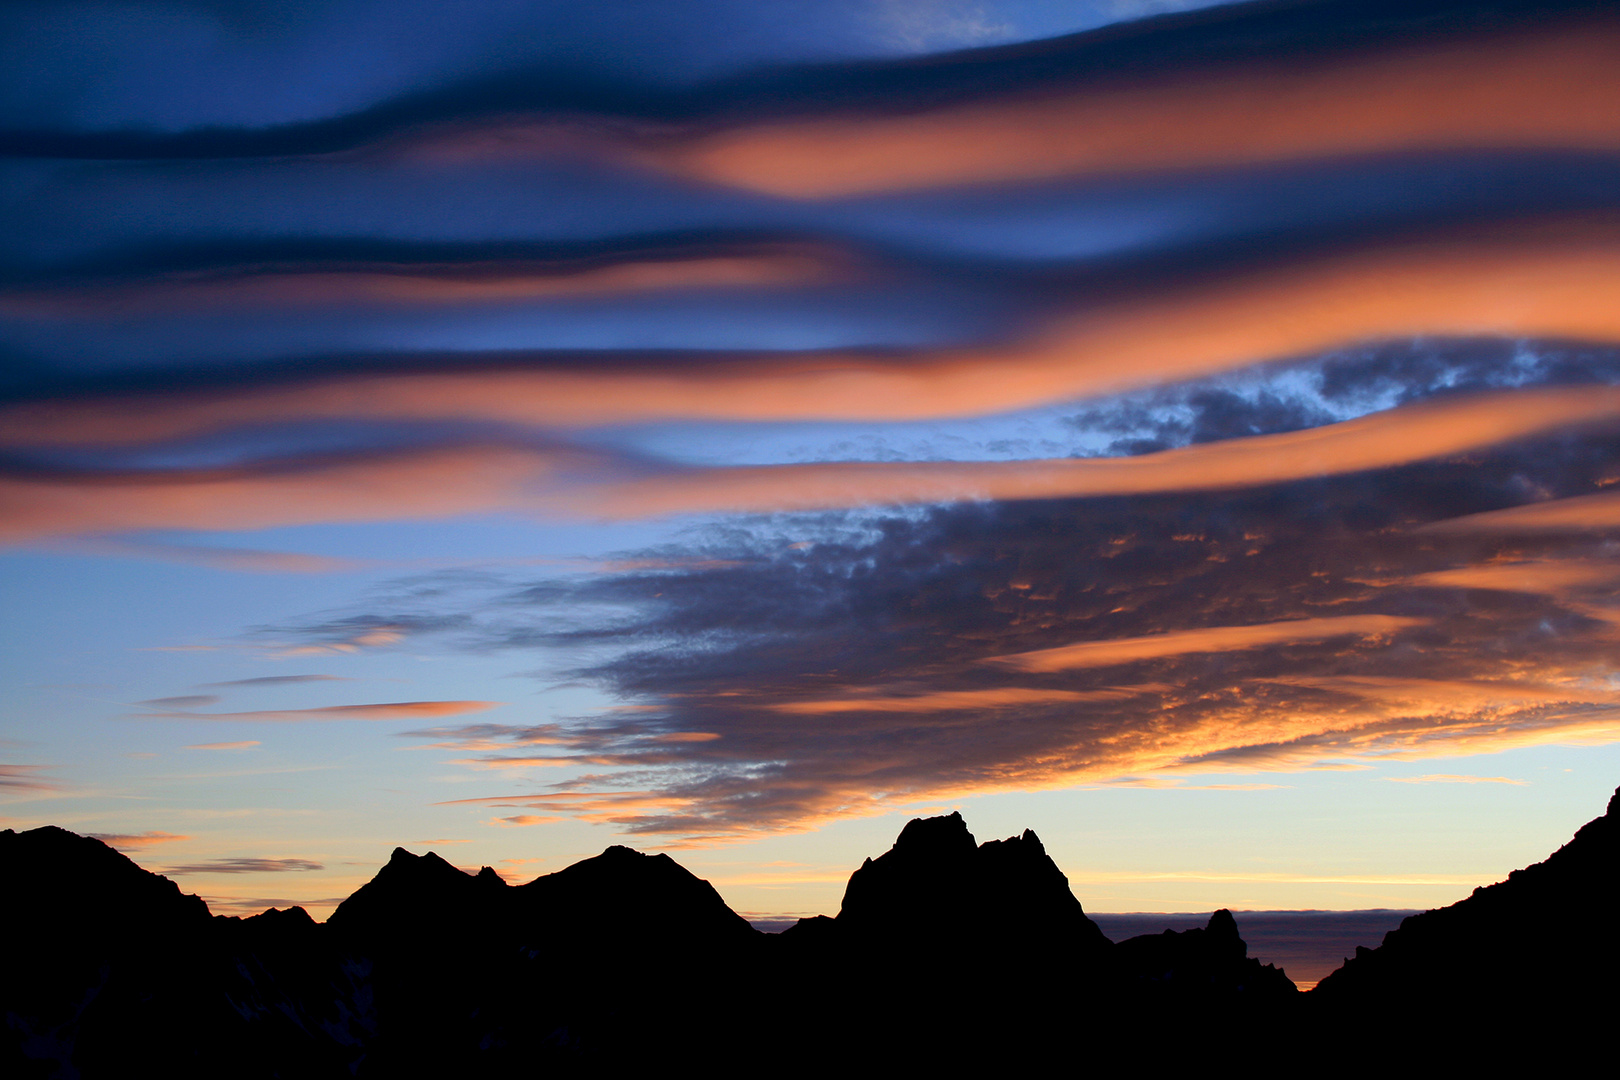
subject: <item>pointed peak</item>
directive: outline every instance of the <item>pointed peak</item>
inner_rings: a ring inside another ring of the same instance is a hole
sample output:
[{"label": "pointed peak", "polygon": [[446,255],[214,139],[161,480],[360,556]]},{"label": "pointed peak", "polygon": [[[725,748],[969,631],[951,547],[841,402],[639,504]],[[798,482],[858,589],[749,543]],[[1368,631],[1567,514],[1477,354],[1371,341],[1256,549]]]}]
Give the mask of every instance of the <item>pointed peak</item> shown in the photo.
[{"label": "pointed peak", "polygon": [[390,865],[397,863],[408,863],[416,861],[418,857],[413,854],[402,847],[396,847],[391,854],[389,861]]},{"label": "pointed peak", "polygon": [[1606,808],[1606,815],[1610,817],[1620,819],[1620,787],[1617,787]]},{"label": "pointed peak", "polygon": [[504,878],[490,866],[483,866],[476,876],[477,880],[487,883],[498,884],[503,886],[507,884]]},{"label": "pointed peak", "polygon": [[1016,839],[1027,848],[1032,848],[1035,854],[1045,855],[1044,846],[1033,829],[1027,829]]},{"label": "pointed peak", "polygon": [[1222,937],[1238,938],[1239,933],[1234,917],[1228,909],[1220,909],[1213,913],[1206,928],[1208,933]]},{"label": "pointed peak", "polygon": [[624,845],[613,845],[604,849],[601,857],[609,857],[617,859],[622,859],[632,857],[643,857],[643,853]]}]

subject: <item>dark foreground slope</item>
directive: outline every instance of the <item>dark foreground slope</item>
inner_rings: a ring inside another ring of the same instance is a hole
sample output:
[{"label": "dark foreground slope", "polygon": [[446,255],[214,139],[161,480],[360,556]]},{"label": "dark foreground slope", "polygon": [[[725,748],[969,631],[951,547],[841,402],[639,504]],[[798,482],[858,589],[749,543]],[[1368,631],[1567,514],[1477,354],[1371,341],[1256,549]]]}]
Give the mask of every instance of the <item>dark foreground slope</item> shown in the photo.
[{"label": "dark foreground slope", "polygon": [[272,910],[248,919],[211,917],[205,903],[100,842],[52,826],[26,832],[0,831],[0,864],[8,875],[0,896],[0,925],[6,930],[0,996],[5,1025],[0,1034],[0,1076],[130,1076],[152,1067],[169,1076],[347,1076],[376,1030],[364,960],[348,956],[300,909]]},{"label": "dark foreground slope", "polygon": [[1509,1050],[1558,1059],[1601,1033],[1612,1033],[1620,992],[1615,973],[1620,969],[1620,793],[1618,789],[1603,815],[1582,827],[1570,842],[1542,862],[1529,866],[1449,907],[1410,916],[1375,949],[1360,948],[1344,966],[1323,980],[1312,996],[1321,1012],[1345,1017],[1387,1013],[1418,1015],[1446,1034],[1452,1052],[1481,1047],[1488,1056]]}]

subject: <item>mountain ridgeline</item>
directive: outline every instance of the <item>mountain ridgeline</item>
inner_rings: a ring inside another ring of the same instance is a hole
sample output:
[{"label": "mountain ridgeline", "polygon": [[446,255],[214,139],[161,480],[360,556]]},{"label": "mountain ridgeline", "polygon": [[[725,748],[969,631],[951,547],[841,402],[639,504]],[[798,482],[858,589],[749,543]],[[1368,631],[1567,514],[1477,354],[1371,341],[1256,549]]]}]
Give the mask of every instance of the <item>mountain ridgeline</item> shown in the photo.
[{"label": "mountain ridgeline", "polygon": [[797,1069],[996,1068],[1004,1065],[1198,1063],[1243,1046],[1308,1054],[1345,1037],[1346,1024],[1380,1032],[1381,1045],[1449,1061],[1595,1047],[1619,998],[1610,975],[1620,954],[1615,896],[1620,858],[1620,791],[1606,812],[1550,858],[1449,907],[1409,918],[1375,950],[1362,949],[1310,994],[1300,994],[1282,971],[1250,957],[1231,912],[1217,911],[1206,927],[1110,942],[1086,915],[1034,832],[978,845],[958,814],[909,822],[891,849],[853,872],[838,916],[804,919],[780,934],[761,934],[673,859],[620,847],[522,885],[401,849],[321,925],[297,907],[245,918],[211,916],[203,902],[95,840],[52,827],[0,834],[0,855],[11,879],[0,895],[10,939],[0,999],[6,1018],[0,1064],[5,1076],[102,1077],[158,1070],[169,1076],[279,1077],[561,1074],[684,1063],[729,1069],[785,1060]]}]

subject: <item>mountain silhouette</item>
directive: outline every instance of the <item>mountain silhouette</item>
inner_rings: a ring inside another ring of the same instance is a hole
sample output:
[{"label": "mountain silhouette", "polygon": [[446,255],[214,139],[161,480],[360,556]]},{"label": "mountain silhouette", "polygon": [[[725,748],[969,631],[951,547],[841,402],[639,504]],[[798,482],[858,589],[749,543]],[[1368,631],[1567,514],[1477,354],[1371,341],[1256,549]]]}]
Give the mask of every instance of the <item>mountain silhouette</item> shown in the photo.
[{"label": "mountain silhouette", "polygon": [[1159,1066],[1207,1065],[1214,1047],[1266,1047],[1308,1057],[1357,1030],[1369,1054],[1398,1050],[1436,1066],[1452,1060],[1557,1061],[1602,1042],[1613,1010],[1620,791],[1606,812],[1550,857],[1447,908],[1409,918],[1376,949],[1363,949],[1310,994],[1298,994],[1282,970],[1249,957],[1236,918],[1221,909],[1202,927],[1110,942],[1087,916],[1034,832],[978,844],[959,814],[909,821],[891,848],[851,874],[838,916],[805,919],[781,934],[760,934],[674,859],[619,847],[520,885],[401,849],[322,924],[297,907],[244,918],[210,916],[204,903],[98,841],[54,827],[0,834],[0,862],[11,874],[0,901],[8,933],[0,1073],[8,1077],[208,1076],[313,1078],[641,1070],[688,1062],[731,1071],[785,1058],[798,1070],[838,1068],[866,1071],[1042,1068],[1081,1045],[1091,1067],[1139,1066],[1148,1050]]},{"label": "mountain silhouette", "polygon": [[1107,952],[1111,944],[1085,913],[1033,830],[1005,840],[977,844],[959,813],[908,822],[887,854],[866,861],[850,877],[837,920],[840,930],[864,941],[946,948],[993,936],[1004,953],[1035,945],[1094,958]]},{"label": "mountain silhouette", "polygon": [[1185,998],[1213,998],[1267,1000],[1290,997],[1297,989],[1282,970],[1249,957],[1232,912],[1222,909],[1213,913],[1206,927],[1180,931],[1166,930],[1156,935],[1143,935],[1125,940],[1117,945],[1119,965],[1139,987]]},{"label": "mountain silhouette", "polygon": [[[476,1057],[491,1068],[540,1055],[625,1064],[640,1060],[642,1046],[680,1046],[701,1011],[726,994],[724,975],[750,962],[761,934],[728,907],[716,891],[666,855],[648,855],[616,845],[598,856],[512,887],[489,866],[469,875],[431,852],[418,856],[399,848],[375,877],[337,907],[327,924],[347,949],[372,961],[379,1031],[366,1071],[379,1075],[430,1069],[457,1070]],[[642,1011],[624,1004],[642,993],[667,998],[656,1011]]]}]

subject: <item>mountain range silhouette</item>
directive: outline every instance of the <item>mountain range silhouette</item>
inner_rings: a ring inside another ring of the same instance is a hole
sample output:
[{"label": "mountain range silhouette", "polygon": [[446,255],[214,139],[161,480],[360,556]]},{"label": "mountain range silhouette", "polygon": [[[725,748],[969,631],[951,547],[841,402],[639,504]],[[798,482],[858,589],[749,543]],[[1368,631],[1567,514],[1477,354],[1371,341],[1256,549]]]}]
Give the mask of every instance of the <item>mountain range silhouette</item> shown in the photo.
[{"label": "mountain range silhouette", "polygon": [[[1034,833],[978,844],[959,814],[910,821],[890,849],[851,874],[838,916],[803,919],[780,934],[761,934],[676,860],[619,847],[521,885],[401,849],[321,925],[296,906],[246,918],[211,916],[204,902],[96,840],[53,827],[0,832],[0,860],[10,880],[0,899],[9,944],[0,999],[6,1018],[0,1070],[15,1077],[187,1076],[298,1077],[456,1075],[668,1067],[677,1061],[708,1068],[854,1069],[1043,1067],[1058,1062],[1125,1067],[1193,1065],[1241,1048],[1311,1056],[1354,1035],[1358,1054],[1399,1052],[1432,1062],[1561,1060],[1603,1046],[1616,1003],[1620,790],[1605,812],[1549,858],[1446,908],[1413,916],[1303,995],[1280,969],[1250,957],[1233,914],[1217,910],[1205,927],[1110,941],[1089,918]],[[1336,1072],[1353,1059],[1322,1058]]]}]

